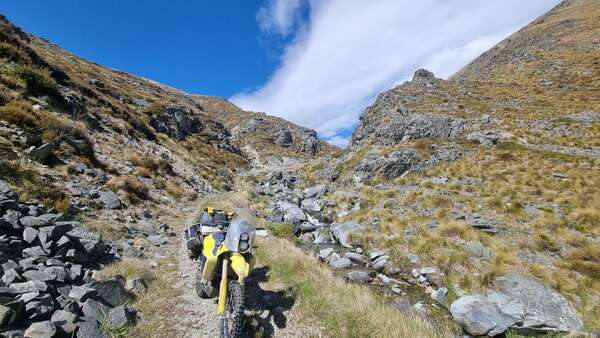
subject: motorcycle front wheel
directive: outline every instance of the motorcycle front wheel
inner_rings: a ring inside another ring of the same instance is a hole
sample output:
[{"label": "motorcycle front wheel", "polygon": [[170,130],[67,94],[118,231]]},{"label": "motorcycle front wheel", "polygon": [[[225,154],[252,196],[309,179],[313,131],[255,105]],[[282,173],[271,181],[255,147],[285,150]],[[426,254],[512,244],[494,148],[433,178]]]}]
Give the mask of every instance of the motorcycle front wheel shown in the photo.
[{"label": "motorcycle front wheel", "polygon": [[220,321],[220,338],[238,338],[242,337],[242,333],[244,321],[244,288],[237,280],[231,280],[228,285],[226,306],[225,309],[225,313]]}]

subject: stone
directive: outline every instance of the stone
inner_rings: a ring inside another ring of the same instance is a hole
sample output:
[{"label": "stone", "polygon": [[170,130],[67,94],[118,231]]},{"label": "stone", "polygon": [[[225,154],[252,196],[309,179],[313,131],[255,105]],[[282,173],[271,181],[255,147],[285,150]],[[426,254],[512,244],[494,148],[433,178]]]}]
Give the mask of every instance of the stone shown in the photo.
[{"label": "stone", "polygon": [[203,125],[192,109],[186,107],[176,106],[168,106],[151,116],[150,124],[156,131],[156,132],[165,134],[174,139],[181,140],[192,134],[198,133],[205,129]]},{"label": "stone", "polygon": [[131,301],[133,297],[126,289],[124,285],[124,281],[120,278],[111,278],[111,279],[89,283],[88,287],[92,288],[97,290],[97,296],[101,299],[105,301],[113,307],[124,305]]},{"label": "stone", "polygon": [[63,310],[59,310],[54,312],[51,318],[51,322],[58,328],[61,333],[69,337],[73,335],[77,328],[77,323],[78,317],[76,314]]},{"label": "stone", "polygon": [[567,332],[578,332],[582,330],[583,326],[581,319],[573,307],[565,297],[534,279],[522,276],[508,276],[499,278],[495,281],[494,285],[497,290],[510,298],[519,300],[523,304],[525,316],[522,323],[516,326],[519,328],[542,331]]},{"label": "stone", "polygon": [[121,201],[116,193],[115,193],[111,191],[107,191],[103,192],[100,192],[97,201],[106,209],[121,209],[122,205]]},{"label": "stone", "polygon": [[13,323],[16,316],[14,311],[10,308],[6,306],[2,305],[0,305],[0,327],[7,326]]},{"label": "stone", "polygon": [[385,255],[385,252],[382,250],[372,250],[374,251],[369,251],[369,258],[370,260],[374,260],[381,256]]},{"label": "stone", "polygon": [[44,163],[47,158],[51,155],[53,150],[53,145],[47,143],[35,148],[29,152],[29,156],[35,161],[42,163]]},{"label": "stone", "polygon": [[287,201],[278,201],[276,206],[278,210],[283,211],[283,218],[284,222],[290,224],[294,225],[298,225],[307,220],[305,213],[300,208],[293,204]]},{"label": "stone", "polygon": [[54,225],[41,228],[39,231],[46,236],[46,238],[50,240],[55,241],[59,239],[70,231],[75,227],[80,226],[79,222],[54,222]]},{"label": "stone", "polygon": [[487,147],[491,147],[497,145],[502,141],[510,138],[511,134],[505,131],[501,130],[486,130],[484,131],[479,131],[471,133],[466,136],[467,140],[476,142],[482,145]]},{"label": "stone", "polygon": [[136,318],[135,312],[125,306],[119,306],[110,310],[106,319],[106,323],[110,328],[115,329],[121,329],[134,323]]},{"label": "stone", "polygon": [[139,295],[147,292],[147,286],[145,282],[142,278],[136,278],[128,280],[127,281],[125,287],[127,291],[134,293]]},{"label": "stone", "polygon": [[344,269],[349,267],[353,264],[352,263],[349,259],[345,257],[341,257],[338,253],[333,253],[329,258],[329,262],[328,262],[331,267],[335,269]]},{"label": "stone", "polygon": [[475,336],[482,336],[486,335],[492,337],[500,334],[504,332],[508,329],[504,316],[500,309],[495,305],[491,303],[482,295],[468,295],[460,298],[450,305],[450,312],[454,320],[462,326],[466,331]]},{"label": "stone", "polygon": [[356,234],[361,232],[365,230],[364,226],[360,224],[352,222],[346,222],[342,223],[335,223],[330,226],[331,233],[334,239],[338,241],[342,246],[348,248],[352,248],[352,243],[351,238],[352,234]]},{"label": "stone", "polygon": [[370,265],[374,270],[378,271],[382,271],[385,267],[389,259],[389,256],[385,255],[384,256],[380,256],[370,263]]},{"label": "stone", "polygon": [[447,307],[447,301],[448,289],[444,287],[434,290],[431,294],[431,298],[437,302],[445,307]]},{"label": "stone", "polygon": [[55,309],[53,297],[49,294],[44,294],[35,292],[30,295],[23,295],[22,297],[25,303],[25,312],[27,317],[31,320],[37,320],[50,317],[51,313],[53,313]]},{"label": "stone", "polygon": [[9,284],[20,282],[22,279],[21,275],[13,268],[6,270],[2,276],[2,282],[6,285],[11,285]]},{"label": "stone", "polygon": [[372,277],[370,272],[366,271],[361,271],[357,270],[355,271],[351,271],[346,274],[346,279],[352,282],[359,283],[367,283],[371,281]]},{"label": "stone", "polygon": [[36,239],[39,231],[34,228],[30,227],[26,227],[23,232],[23,240],[30,244],[32,244]]},{"label": "stone", "polygon": [[41,322],[37,322],[32,324],[25,332],[24,337],[27,338],[54,338],[57,332],[55,325],[50,321],[43,321]]},{"label": "stone", "polygon": [[303,197],[306,199],[316,198],[316,199],[320,198],[325,195],[327,191],[327,187],[325,185],[321,184],[303,190]]},{"label": "stone", "polygon": [[81,308],[83,314],[86,320],[94,320],[100,322],[104,322],[111,308],[95,300],[91,299],[87,299],[83,304]]},{"label": "stone", "polygon": [[20,283],[14,283],[10,284],[10,288],[15,290],[16,292],[21,294],[26,293],[33,292],[37,291],[46,292],[48,288],[48,286],[45,282],[37,280],[31,280],[31,281]]},{"label": "stone", "polygon": [[302,209],[309,213],[315,214],[316,213],[320,212],[322,208],[319,202],[316,198],[308,198],[310,199],[306,199],[301,202]]},{"label": "stone", "polygon": [[276,132],[273,136],[273,142],[283,147],[289,147],[292,145],[293,139],[292,135],[289,130],[281,130]]},{"label": "stone", "polygon": [[74,287],[69,291],[68,297],[76,301],[81,302],[85,302],[87,299],[95,297],[97,294],[97,290],[93,288],[88,287],[84,285],[80,286]]},{"label": "stone", "polygon": [[317,244],[324,244],[333,243],[329,226],[318,226],[315,232],[315,238],[314,243]]},{"label": "stone", "polygon": [[149,236],[147,239],[152,245],[157,246],[162,246],[168,243],[168,240],[162,236],[160,235],[152,235],[154,236]]},{"label": "stone", "polygon": [[77,338],[111,338],[107,334],[103,332],[100,326],[100,323],[96,321],[85,321],[77,323],[78,330],[77,328]]},{"label": "stone", "polygon": [[360,264],[365,264],[366,260],[364,256],[363,255],[356,252],[346,252],[344,255],[344,257],[346,257],[350,259],[353,263]]},{"label": "stone", "polygon": [[320,250],[318,256],[322,261],[327,261],[331,255],[335,252],[333,248],[326,248]]},{"label": "stone", "polygon": [[40,217],[30,216],[27,216],[23,217],[19,220],[20,224],[26,227],[33,227],[37,228],[46,226],[50,223],[49,220]]}]

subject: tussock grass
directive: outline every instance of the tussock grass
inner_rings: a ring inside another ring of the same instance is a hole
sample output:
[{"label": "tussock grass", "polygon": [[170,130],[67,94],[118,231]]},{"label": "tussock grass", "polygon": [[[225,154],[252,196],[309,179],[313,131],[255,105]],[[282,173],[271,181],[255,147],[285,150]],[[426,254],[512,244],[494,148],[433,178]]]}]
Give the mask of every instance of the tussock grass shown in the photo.
[{"label": "tussock grass", "polygon": [[319,321],[328,336],[337,337],[448,337],[456,334],[451,326],[439,322],[435,324],[411,313],[403,313],[385,304],[365,286],[348,284],[341,279],[334,276],[331,271],[288,241],[281,239],[259,241],[257,257],[260,262],[271,267],[271,274],[272,278],[292,289],[297,299],[297,305],[304,315]]},{"label": "tussock grass", "polygon": [[156,279],[156,273],[152,271],[147,260],[145,260],[134,258],[126,258],[106,266],[99,273],[99,279],[108,279],[118,275],[128,279],[142,278],[145,281],[149,283]]},{"label": "tussock grass", "polygon": [[130,202],[134,203],[138,203],[142,200],[147,200],[150,198],[149,189],[147,185],[143,182],[137,178],[129,176],[123,176],[119,177],[114,177],[110,179],[107,183],[107,187],[115,192],[123,192]]}]

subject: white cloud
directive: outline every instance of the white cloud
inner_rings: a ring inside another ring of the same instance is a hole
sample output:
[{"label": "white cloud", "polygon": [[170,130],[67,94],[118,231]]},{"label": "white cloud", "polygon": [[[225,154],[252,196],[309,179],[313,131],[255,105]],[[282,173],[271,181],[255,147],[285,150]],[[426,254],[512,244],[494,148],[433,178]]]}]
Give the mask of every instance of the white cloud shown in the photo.
[{"label": "white cloud", "polygon": [[[339,134],[355,125],[361,112],[379,92],[411,77],[415,69],[426,66],[439,76],[448,77],[477,56],[525,24],[557,4],[561,0],[454,0],[417,0],[310,0],[310,20],[284,52],[281,65],[263,87],[253,92],[238,94],[230,99],[246,110],[263,111],[315,129],[326,139],[342,144],[344,137]],[[259,14],[259,23],[265,30],[275,30],[281,34],[290,34],[297,23],[300,0],[268,0]]]},{"label": "white cloud", "polygon": [[266,0],[265,4],[260,8],[257,14],[257,21],[262,31],[276,33],[283,36],[286,36],[291,33],[299,19],[299,12],[303,4],[302,0]]}]

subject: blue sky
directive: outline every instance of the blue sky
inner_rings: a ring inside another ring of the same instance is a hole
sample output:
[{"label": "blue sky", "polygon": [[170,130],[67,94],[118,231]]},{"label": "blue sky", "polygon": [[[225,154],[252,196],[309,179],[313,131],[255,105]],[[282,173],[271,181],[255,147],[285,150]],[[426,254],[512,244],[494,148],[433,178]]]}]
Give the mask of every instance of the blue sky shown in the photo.
[{"label": "blue sky", "polygon": [[203,1],[173,0],[168,1],[148,0],[141,1],[127,0],[106,0],[98,1],[84,0],[2,0],[0,4],[0,13],[25,30],[55,43],[81,57],[115,68],[142,76],[194,93],[228,97],[244,90],[261,86],[279,64],[281,49],[286,42],[285,38],[271,38],[262,33],[255,17],[261,5],[262,0],[225,0]]},{"label": "blue sky", "polygon": [[415,70],[422,67],[430,69],[439,77],[446,78],[488,49],[556,5],[560,0],[295,0],[143,0],[1,0],[0,12],[27,31],[45,38],[86,59],[164,83],[188,92],[225,97],[246,110],[266,112],[317,130],[320,136],[338,146],[346,146],[360,115],[379,93],[409,79]]}]

